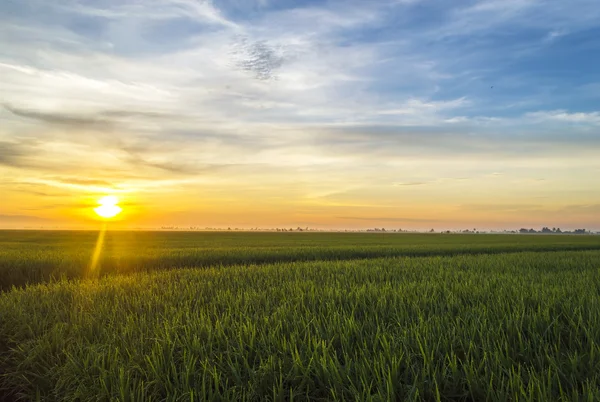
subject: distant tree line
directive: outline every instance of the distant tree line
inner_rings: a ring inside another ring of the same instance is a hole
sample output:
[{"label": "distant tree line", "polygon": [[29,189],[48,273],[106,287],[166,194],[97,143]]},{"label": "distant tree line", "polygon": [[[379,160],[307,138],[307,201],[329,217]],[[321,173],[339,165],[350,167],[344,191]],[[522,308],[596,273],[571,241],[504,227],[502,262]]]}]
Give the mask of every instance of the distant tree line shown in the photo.
[{"label": "distant tree line", "polygon": [[[390,229],[383,228],[355,229],[341,229],[337,230],[319,229],[306,227],[286,228],[241,228],[235,227],[219,228],[207,227],[203,228],[196,226],[183,227],[173,226],[161,226],[160,230],[172,230],[209,231],[261,231],[284,232],[354,232],[389,233],[423,233],[422,231],[416,230]],[[577,229],[570,231],[564,231],[559,228],[553,227],[554,228],[544,227],[540,230],[536,230],[532,228],[522,228],[518,230],[486,231],[476,229],[478,228],[459,230],[442,230],[438,233],[445,234],[450,234],[454,233],[463,234],[479,234],[494,233],[517,234],[575,234],[579,235],[588,234],[600,234],[600,232],[595,232],[585,229]],[[425,232],[432,233],[437,233],[433,228]]]},{"label": "distant tree line", "polygon": [[550,229],[549,227],[543,227],[540,231],[536,231],[536,230],[531,228],[529,229],[525,228],[521,228],[518,233],[541,233],[548,234],[552,233],[559,234],[585,234],[592,233],[584,229],[576,229],[572,231],[563,231],[559,228],[554,228]]}]

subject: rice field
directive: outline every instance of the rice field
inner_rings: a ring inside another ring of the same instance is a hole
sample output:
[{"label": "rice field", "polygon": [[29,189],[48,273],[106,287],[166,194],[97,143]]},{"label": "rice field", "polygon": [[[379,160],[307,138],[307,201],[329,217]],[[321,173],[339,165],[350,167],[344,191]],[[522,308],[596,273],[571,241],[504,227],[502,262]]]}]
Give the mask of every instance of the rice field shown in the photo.
[{"label": "rice field", "polygon": [[416,257],[473,254],[491,254],[522,251],[600,250],[600,236],[584,235],[473,235],[366,233],[296,233],[184,232],[130,232],[108,231],[104,237],[96,269],[90,272],[90,267],[99,234],[95,232],[0,231],[0,290],[36,283],[42,283],[59,279],[73,279],[109,275],[188,267],[209,267],[290,262],[333,260],[349,260],[365,258],[412,256]]},{"label": "rice field", "polygon": [[0,294],[0,399],[55,401],[349,401],[600,401],[600,236],[445,235],[285,233],[107,233],[96,273],[87,272],[98,233],[89,232],[0,232],[0,272],[4,292]]}]

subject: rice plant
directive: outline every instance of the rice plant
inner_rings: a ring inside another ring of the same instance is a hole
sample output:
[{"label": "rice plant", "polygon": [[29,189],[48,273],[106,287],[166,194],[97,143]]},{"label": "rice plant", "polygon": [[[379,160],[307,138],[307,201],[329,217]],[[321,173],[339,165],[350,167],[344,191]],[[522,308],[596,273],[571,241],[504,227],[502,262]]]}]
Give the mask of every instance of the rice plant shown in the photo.
[{"label": "rice plant", "polygon": [[345,261],[283,262],[275,264],[162,270],[26,286],[0,294],[0,358],[1,386],[6,400],[155,401],[264,401],[393,400],[424,401],[591,401],[600,400],[600,251],[562,251],[418,257],[394,257]]}]

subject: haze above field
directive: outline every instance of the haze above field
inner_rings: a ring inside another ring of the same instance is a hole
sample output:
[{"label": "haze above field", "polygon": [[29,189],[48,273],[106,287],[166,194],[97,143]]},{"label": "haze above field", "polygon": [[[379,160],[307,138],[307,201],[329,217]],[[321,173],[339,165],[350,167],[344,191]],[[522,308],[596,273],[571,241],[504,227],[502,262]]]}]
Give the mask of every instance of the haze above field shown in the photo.
[{"label": "haze above field", "polygon": [[49,226],[96,228],[98,223],[93,211],[102,195],[117,194],[123,211],[111,225],[122,228],[159,226],[368,228],[381,227],[410,229],[551,227],[600,229],[600,69],[600,9],[596,0],[490,0],[446,2],[422,0],[328,1],[208,1],[174,0],[134,1],[23,0],[0,2],[0,227]]}]

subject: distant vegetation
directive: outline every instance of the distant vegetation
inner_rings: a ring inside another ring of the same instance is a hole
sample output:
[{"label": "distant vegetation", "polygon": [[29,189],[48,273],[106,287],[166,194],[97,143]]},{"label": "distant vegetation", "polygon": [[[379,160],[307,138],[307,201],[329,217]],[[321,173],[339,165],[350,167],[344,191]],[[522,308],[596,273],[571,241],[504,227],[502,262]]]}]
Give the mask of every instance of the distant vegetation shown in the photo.
[{"label": "distant vegetation", "polygon": [[588,234],[592,233],[590,232],[585,229],[576,229],[572,231],[563,231],[559,228],[553,228],[551,229],[547,227],[543,227],[540,231],[536,231],[535,229],[531,229],[521,228],[518,233],[534,233],[553,234],[551,233],[558,234]]},{"label": "distant vegetation", "polygon": [[[253,232],[302,232],[349,233],[409,233],[413,234],[424,233],[435,233],[436,229],[431,229],[426,231],[397,229],[381,227],[362,229],[344,229],[330,230],[305,227],[287,228],[261,228],[257,227],[251,228],[236,228],[229,227],[225,228],[205,227],[203,228],[195,226],[184,227],[174,226],[163,226],[158,229],[168,231],[194,231],[215,232],[230,231]],[[552,228],[544,227],[539,230],[522,228],[518,230],[479,230],[476,228],[472,229],[452,230],[440,230],[439,233],[468,234],[503,234],[532,233],[555,234],[600,234],[600,233],[585,229],[575,229],[571,231],[567,230],[563,231],[559,228]]]}]

